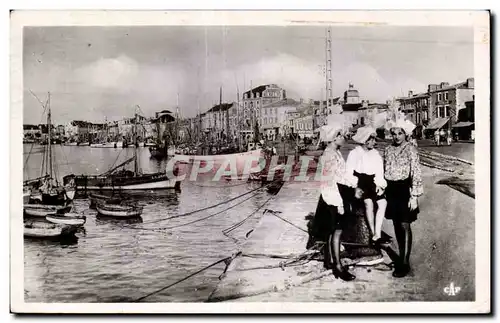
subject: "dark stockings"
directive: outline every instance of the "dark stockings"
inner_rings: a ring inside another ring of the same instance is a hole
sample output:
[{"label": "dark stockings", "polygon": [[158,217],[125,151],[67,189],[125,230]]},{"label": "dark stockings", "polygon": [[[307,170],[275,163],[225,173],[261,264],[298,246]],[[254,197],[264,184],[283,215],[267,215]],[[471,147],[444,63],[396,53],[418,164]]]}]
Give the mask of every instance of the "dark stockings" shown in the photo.
[{"label": "dark stockings", "polygon": [[336,229],[334,233],[329,235],[327,242],[325,246],[325,268],[330,269],[336,268],[338,270],[342,272],[343,268],[340,261],[340,238],[343,230]]},{"label": "dark stockings", "polygon": [[395,233],[398,244],[399,254],[399,260],[396,264],[396,271],[404,272],[404,276],[409,271],[410,257],[412,245],[412,233],[410,223],[394,221],[393,223],[394,225]]}]

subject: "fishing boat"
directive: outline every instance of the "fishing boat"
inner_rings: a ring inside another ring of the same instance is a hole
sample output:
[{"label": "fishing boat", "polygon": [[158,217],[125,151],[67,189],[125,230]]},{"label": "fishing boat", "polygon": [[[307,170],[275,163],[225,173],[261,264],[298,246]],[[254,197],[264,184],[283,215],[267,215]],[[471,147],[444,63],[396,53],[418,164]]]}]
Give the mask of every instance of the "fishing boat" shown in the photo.
[{"label": "fishing boat", "polygon": [[105,216],[118,217],[128,218],[129,217],[136,217],[141,215],[143,211],[143,207],[135,205],[119,205],[101,204],[97,204],[97,209],[98,213]]},{"label": "fishing boat", "polygon": [[47,238],[51,239],[56,238],[74,237],[79,227],[74,225],[59,224],[47,222],[35,221],[24,221],[24,237],[33,238]]},{"label": "fishing boat", "polygon": [[210,174],[214,174],[223,166],[230,167],[235,166],[237,170],[230,170],[238,176],[245,176],[262,171],[256,167],[261,157],[262,159],[264,155],[262,149],[258,149],[240,153],[213,155],[175,155],[174,157],[177,162],[178,172],[180,175],[189,173],[190,170],[195,163],[199,163],[201,167],[205,167],[208,163],[213,165],[213,170]]},{"label": "fishing boat", "polygon": [[[29,180],[23,182],[23,187],[31,192],[29,203],[37,203],[48,206],[53,205],[66,205],[68,202],[73,200],[75,193],[75,186],[73,181],[69,181],[62,186],[56,175],[57,173],[57,163],[54,164],[52,146],[52,128],[51,117],[50,94],[48,92],[48,97],[43,109],[48,108],[47,119],[47,145],[43,147],[43,154],[41,172],[41,176],[37,178]],[[25,165],[26,166],[30,157],[29,155],[26,160]]]},{"label": "fishing boat", "polygon": [[[129,190],[145,190],[168,189],[179,189],[180,183],[174,178],[169,177],[166,172],[148,173],[139,173],[137,153],[137,149],[134,149],[134,155],[122,163],[99,175],[67,175],[63,177],[63,182],[66,183],[74,182],[76,186],[76,190],[91,191],[95,190],[102,191]],[[126,165],[134,163],[134,171],[124,169]],[[136,121],[138,115],[136,113]]]},{"label": "fishing boat", "polygon": [[121,141],[117,141],[119,142],[112,142],[98,143],[94,143],[90,144],[90,147],[95,148],[123,148],[123,142]]},{"label": "fishing boat", "polygon": [[77,146],[89,146],[90,144],[90,143],[86,141],[84,142],[78,142]]},{"label": "fishing boat", "polygon": [[63,214],[69,212],[72,208],[72,204],[67,205],[63,206],[54,205],[32,204],[24,204],[23,207],[25,215],[35,217],[45,217],[48,215]]},{"label": "fishing boat", "polygon": [[80,226],[84,225],[86,221],[86,216],[77,214],[78,213],[67,213],[63,215],[47,215],[46,218],[47,221],[53,223],[58,224],[62,224]]},{"label": "fishing boat", "polygon": [[98,194],[94,193],[90,193],[89,196],[90,203],[89,207],[92,208],[96,208],[97,204],[120,204],[123,199],[120,197],[112,197],[105,195]]}]

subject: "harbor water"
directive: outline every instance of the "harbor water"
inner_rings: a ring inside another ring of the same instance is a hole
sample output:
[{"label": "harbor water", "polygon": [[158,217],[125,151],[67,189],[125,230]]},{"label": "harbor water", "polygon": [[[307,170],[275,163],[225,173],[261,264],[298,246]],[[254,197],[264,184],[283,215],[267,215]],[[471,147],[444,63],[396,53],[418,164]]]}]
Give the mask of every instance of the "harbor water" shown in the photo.
[{"label": "harbor water", "polygon": [[[257,211],[271,196],[265,189],[257,190],[234,201],[202,212],[153,223],[153,221],[185,213],[220,203],[259,187],[260,183],[249,183],[238,181],[204,182],[184,181],[181,186],[181,191],[167,190],[128,193],[129,197],[145,207],[140,220],[119,220],[99,217],[96,210],[89,208],[89,200],[85,197],[74,200],[74,212],[86,215],[85,231],[77,233],[78,241],[58,242],[24,239],[24,266],[25,302],[131,302],[152,292],[177,281],[214,262],[237,252],[246,235],[259,220],[265,207]],[[54,145],[53,152],[56,174],[60,180],[67,174],[99,174],[133,156],[135,148],[100,148]],[[216,286],[225,267],[222,263],[164,291],[146,298],[143,302],[188,302],[205,301]],[[34,178],[41,175],[43,146],[24,145],[24,179]],[[167,162],[150,159],[148,148],[137,148],[139,170],[145,173],[163,171]],[[255,212],[251,218],[226,236],[221,232]]]}]

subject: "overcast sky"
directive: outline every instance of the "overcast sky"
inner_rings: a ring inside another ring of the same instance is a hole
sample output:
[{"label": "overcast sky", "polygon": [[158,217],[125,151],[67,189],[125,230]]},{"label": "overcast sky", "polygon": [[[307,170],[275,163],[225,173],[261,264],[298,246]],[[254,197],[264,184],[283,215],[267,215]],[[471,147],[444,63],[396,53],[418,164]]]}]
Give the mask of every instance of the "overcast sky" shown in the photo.
[{"label": "overcast sky", "polygon": [[[276,83],[287,90],[287,96],[292,98],[317,99],[324,95],[325,81],[321,66],[325,64],[325,27],[77,27],[31,27],[24,29],[24,123],[41,123],[42,106],[28,91],[32,91],[44,102],[48,92],[51,91],[51,105],[54,123],[62,124],[72,120],[86,120],[99,122],[133,116],[134,106],[139,105],[145,116],[153,116],[155,111],[166,109],[175,111],[178,92],[180,109],[183,116],[194,116],[197,112],[198,101],[202,112],[219,102],[219,87],[223,86],[223,101],[236,101],[236,83],[241,92],[261,84]],[[456,83],[474,75],[473,62],[473,28],[441,27],[332,27],[333,86],[335,96],[341,95],[351,81],[359,91],[362,99],[381,102],[393,96],[406,95],[411,88],[414,92],[425,91],[429,83],[449,82]]]}]

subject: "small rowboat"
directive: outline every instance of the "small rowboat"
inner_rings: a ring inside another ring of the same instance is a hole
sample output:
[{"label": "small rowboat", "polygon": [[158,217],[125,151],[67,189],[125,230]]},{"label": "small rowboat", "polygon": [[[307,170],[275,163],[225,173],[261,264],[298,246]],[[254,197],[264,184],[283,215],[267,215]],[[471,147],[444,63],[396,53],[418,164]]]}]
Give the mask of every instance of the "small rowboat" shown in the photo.
[{"label": "small rowboat", "polygon": [[69,225],[80,226],[84,225],[86,221],[86,217],[85,216],[74,213],[67,213],[63,215],[50,215],[46,216],[46,220],[49,222],[57,224],[62,224]]},{"label": "small rowboat", "polygon": [[91,193],[89,196],[90,202],[90,208],[96,208],[97,204],[120,204],[123,199],[121,198],[116,197],[112,197],[104,195]]},{"label": "small rowboat", "polygon": [[78,229],[78,226],[67,225],[51,223],[47,222],[32,221],[24,223],[24,237],[37,238],[61,238],[74,236]]},{"label": "small rowboat", "polygon": [[99,214],[106,216],[127,218],[128,217],[136,217],[141,215],[143,210],[143,206],[129,205],[119,205],[103,204],[99,203],[97,206],[97,210]]},{"label": "small rowboat", "polygon": [[31,204],[24,204],[24,211],[26,215],[36,217],[45,217],[48,215],[62,214],[66,213],[70,211],[72,207],[72,205],[62,206],[51,205]]}]

